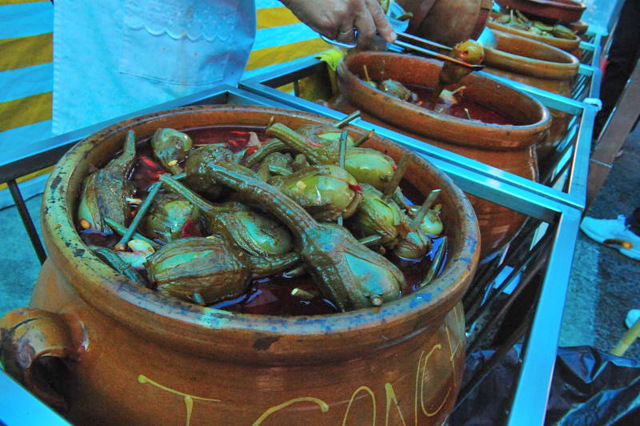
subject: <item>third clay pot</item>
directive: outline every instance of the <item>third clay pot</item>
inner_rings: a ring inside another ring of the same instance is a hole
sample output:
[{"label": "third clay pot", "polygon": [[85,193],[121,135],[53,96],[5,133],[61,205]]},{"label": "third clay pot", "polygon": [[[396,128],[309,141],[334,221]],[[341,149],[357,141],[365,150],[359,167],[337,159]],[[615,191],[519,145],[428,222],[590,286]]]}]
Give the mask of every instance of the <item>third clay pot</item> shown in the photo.
[{"label": "third clay pot", "polygon": [[[485,49],[485,71],[497,75],[570,98],[573,82],[579,70],[579,60],[572,55],[559,49],[537,41],[498,31],[493,31],[497,41],[496,47]],[[570,118],[569,114],[555,110],[551,110],[552,124],[548,135],[543,142],[538,145],[538,155],[541,165],[552,153],[566,131]]]},{"label": "third clay pot", "polygon": [[[362,52],[346,56],[338,67],[338,79],[342,97],[334,106],[345,111],[355,108],[362,110],[364,119],[393,129],[430,144],[435,145],[531,180],[536,180],[538,175],[535,146],[545,135],[550,125],[550,113],[541,103],[527,95],[489,78],[472,74],[464,78],[460,83],[466,87],[464,96],[482,106],[500,113],[510,121],[511,125],[488,124],[438,113],[399,99],[364,83],[361,77],[365,65],[373,80],[392,79],[408,85],[415,85],[431,88],[436,85],[441,65],[433,61],[412,56],[387,53]],[[481,257],[485,258],[502,248],[517,232],[524,220],[524,216],[514,211],[474,196],[469,196],[479,221],[481,233]]]}]

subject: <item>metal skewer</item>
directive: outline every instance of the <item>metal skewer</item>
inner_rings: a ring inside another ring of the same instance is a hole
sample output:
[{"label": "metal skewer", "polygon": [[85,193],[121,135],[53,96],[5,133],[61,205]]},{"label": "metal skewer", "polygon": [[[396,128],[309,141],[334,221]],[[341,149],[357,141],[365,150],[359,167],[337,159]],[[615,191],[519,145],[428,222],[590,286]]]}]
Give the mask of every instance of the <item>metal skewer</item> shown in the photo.
[{"label": "metal skewer", "polygon": [[[436,52],[432,50],[416,46],[406,42],[398,40],[390,44],[402,48],[406,50],[410,50],[419,53],[445,61],[476,71],[483,69],[485,65],[476,65],[467,63],[451,57],[447,55]],[[356,44],[344,43],[333,40],[321,34],[319,35],[325,42],[346,49],[352,49],[356,47]],[[440,44],[415,37],[418,39],[424,44],[429,44],[445,50],[451,50],[451,48]]]},{"label": "metal skewer", "polygon": [[474,64],[470,64],[466,62],[453,58],[447,55],[443,54],[427,49],[422,48],[402,41],[396,41],[392,44],[403,48],[407,50],[411,50],[415,52],[421,53],[441,60],[450,62],[463,67],[476,71],[483,69],[485,65]]},{"label": "metal skewer", "polygon": [[452,50],[452,47],[442,44],[426,39],[410,34],[402,32],[397,33],[398,39],[403,39],[408,41],[412,44],[418,43],[427,46],[428,48],[435,49],[443,50],[448,52]]}]

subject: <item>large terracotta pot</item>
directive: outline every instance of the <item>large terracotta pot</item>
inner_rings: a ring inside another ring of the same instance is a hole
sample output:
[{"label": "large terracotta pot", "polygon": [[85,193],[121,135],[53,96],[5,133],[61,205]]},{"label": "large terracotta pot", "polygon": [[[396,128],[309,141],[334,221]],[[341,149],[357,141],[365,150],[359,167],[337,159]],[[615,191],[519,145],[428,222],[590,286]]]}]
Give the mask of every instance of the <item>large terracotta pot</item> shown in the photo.
[{"label": "large terracotta pot", "polygon": [[490,18],[487,22],[487,27],[495,31],[499,31],[512,34],[550,45],[573,54],[579,52],[579,47],[581,39],[578,35],[569,39],[545,35],[534,34],[534,33],[496,22],[492,19],[499,17],[500,13],[491,13]]},{"label": "large terracotta pot", "polygon": [[[579,61],[573,55],[543,43],[499,31],[494,31],[497,43],[495,48],[485,49],[485,56],[486,72],[497,75],[541,89],[567,97],[571,97],[572,86],[579,69]],[[557,110],[551,110],[552,122],[549,133],[543,142],[538,145],[538,156],[541,163],[545,161],[555,148],[566,132],[571,115]]]},{"label": "large terracotta pot", "polygon": [[[535,148],[535,144],[543,138],[550,124],[549,112],[543,105],[529,96],[486,77],[471,74],[460,82],[466,86],[465,97],[506,117],[515,125],[504,125],[488,124],[454,117],[434,112],[391,96],[364,83],[359,76],[365,64],[372,79],[379,82],[383,72],[385,79],[393,79],[403,83],[431,87],[436,85],[441,65],[433,61],[413,56],[388,53],[367,52],[349,55],[337,66],[338,79],[343,99],[336,104],[337,108],[345,109],[354,108],[362,110],[364,118],[415,138],[529,179],[536,180],[538,175]],[[488,257],[509,242],[521,226],[525,217],[516,212],[486,200],[469,196],[479,221],[482,238],[481,258]]]},{"label": "large terracotta pot", "polygon": [[[43,233],[49,255],[38,280],[30,308],[12,311],[2,319],[2,360],[7,372],[22,381],[32,392],[58,408],[75,424],[141,424],[158,425],[211,424],[221,425],[300,424],[381,424],[392,423],[441,424],[454,404],[462,375],[464,356],[464,317],[460,302],[478,263],[478,228],[470,203],[447,177],[421,158],[412,165],[403,184],[411,185],[423,195],[435,188],[442,188],[443,219],[451,240],[446,268],[431,286],[382,307],[332,315],[304,317],[282,317],[236,314],[177,301],[136,285],[100,261],[81,241],[73,225],[80,185],[93,166],[101,166],[119,150],[128,130],[134,130],[139,139],[149,138],[159,126],[185,130],[219,125],[264,126],[271,118],[293,127],[308,123],[330,124],[328,119],[309,114],[271,108],[222,106],[180,109],[148,115],[113,125],[79,143],[61,159],[48,181],[43,201]],[[392,142],[376,137],[367,143],[398,160],[406,151]],[[354,136],[365,134],[363,130],[348,126]]]},{"label": "large terracotta pot", "polygon": [[556,21],[573,22],[579,21],[583,13],[586,9],[585,5],[578,1],[572,0],[495,0],[499,5],[504,6],[524,12],[538,17],[545,18]]},{"label": "large terracotta pot", "polygon": [[406,11],[414,13],[406,32],[447,45],[452,46],[461,41],[468,39],[476,39],[482,32],[486,25],[492,5],[492,0],[399,0],[398,2]]}]

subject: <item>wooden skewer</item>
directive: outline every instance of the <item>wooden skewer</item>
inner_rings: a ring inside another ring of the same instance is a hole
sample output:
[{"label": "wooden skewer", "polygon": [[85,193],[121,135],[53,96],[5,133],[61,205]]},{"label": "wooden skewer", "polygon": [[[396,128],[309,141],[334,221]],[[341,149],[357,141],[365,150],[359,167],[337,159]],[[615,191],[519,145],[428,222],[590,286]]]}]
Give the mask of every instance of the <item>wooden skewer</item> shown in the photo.
[{"label": "wooden skewer", "polygon": [[149,193],[141,205],[131,223],[115,247],[115,250],[122,251],[126,249],[126,246],[135,232],[139,224],[144,216],[151,205],[155,197],[159,191],[161,187],[161,182],[157,182],[151,185]]},{"label": "wooden skewer", "polygon": [[340,128],[344,127],[345,126],[355,119],[359,117],[361,113],[358,109],[352,113],[348,115],[348,116],[337,122],[336,121],[335,127]]},{"label": "wooden skewer", "polygon": [[388,200],[395,191],[398,186],[410,163],[413,159],[415,155],[414,153],[405,153],[401,159],[395,171],[388,184],[385,188],[383,195],[383,200]]}]

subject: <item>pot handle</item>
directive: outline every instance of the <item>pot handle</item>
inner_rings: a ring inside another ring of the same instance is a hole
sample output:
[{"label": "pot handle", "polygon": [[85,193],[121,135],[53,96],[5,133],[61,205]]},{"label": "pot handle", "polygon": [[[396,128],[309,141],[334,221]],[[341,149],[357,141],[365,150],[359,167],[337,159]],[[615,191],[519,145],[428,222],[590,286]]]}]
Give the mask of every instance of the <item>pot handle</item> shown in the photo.
[{"label": "pot handle", "polygon": [[61,392],[61,381],[68,368],[68,361],[78,356],[77,345],[73,345],[73,331],[67,319],[62,315],[31,308],[19,308],[5,314],[0,320],[0,362],[4,367],[5,371],[41,400],[58,411],[64,411],[67,407],[67,402]]}]

